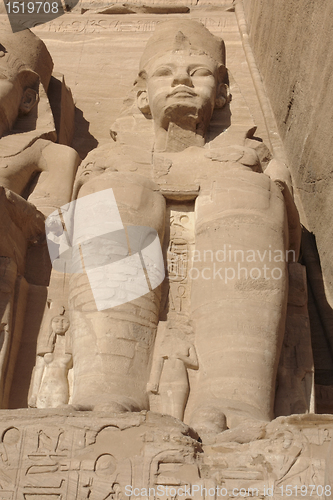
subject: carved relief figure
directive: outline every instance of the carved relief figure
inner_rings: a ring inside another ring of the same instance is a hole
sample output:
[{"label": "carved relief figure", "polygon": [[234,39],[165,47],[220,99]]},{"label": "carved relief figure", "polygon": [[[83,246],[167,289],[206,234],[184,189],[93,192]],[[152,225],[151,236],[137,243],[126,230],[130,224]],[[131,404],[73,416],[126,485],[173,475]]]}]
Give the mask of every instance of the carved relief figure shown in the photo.
[{"label": "carved relief figure", "polygon": [[50,331],[47,339],[42,338],[37,350],[37,359],[32,382],[31,396],[29,402],[29,407],[46,408],[54,408],[63,406],[69,403],[69,384],[68,375],[69,371],[72,366],[72,358],[69,333],[69,321],[67,317],[63,315],[59,315],[52,318],[50,326]]},{"label": "carved relief figure", "polygon": [[[300,234],[298,215],[292,198],[289,172],[285,165],[273,160],[263,173],[257,150],[258,143],[253,137],[253,122],[244,118],[245,105],[240,102],[231,103],[228,90],[229,78],[225,63],[224,42],[213,35],[198,22],[175,19],[158,25],[141,58],[140,69],[133,91],[132,108],[113,125],[111,135],[116,142],[109,148],[103,147],[89,154],[80,170],[75,190],[79,197],[110,187],[114,190],[124,225],[150,225],[162,234],[164,209],[161,194],[171,203],[195,203],[195,252],[198,257],[191,271],[191,304],[189,314],[195,330],[195,350],[199,360],[198,382],[189,396],[188,409],[190,424],[203,430],[211,428],[212,419],[222,422],[217,432],[239,424],[242,419],[269,420],[273,418],[276,373],[284,332],[287,301],[287,250],[292,249],[292,254],[297,261]],[[88,304],[76,306],[83,298],[82,278],[73,277],[71,288],[72,301],[74,370],[77,374],[77,402],[98,399],[95,395],[102,387],[114,386],[120,369],[122,375],[117,388],[123,396],[142,401],[131,408],[147,408],[141,394],[148,376],[145,362],[149,362],[158,319],[159,301],[156,293],[145,296],[141,303],[133,301],[120,309],[115,308],[107,313],[88,312]],[[110,363],[103,365],[103,374],[96,369],[96,382],[89,388],[88,375],[83,382],[85,363],[90,366],[91,344],[98,353],[110,356]],[[154,322],[150,323],[149,346],[143,359],[141,342],[148,311]],[[140,206],[139,184],[151,190],[145,204]],[[236,251],[244,256],[238,263],[234,256]],[[272,262],[272,251],[277,252],[280,258]],[[223,250],[227,256],[224,265],[220,265]],[[202,257],[208,252],[211,257],[210,264]],[[83,350],[83,344],[89,337],[92,341]],[[130,382],[135,367],[135,385]],[[154,206],[159,207],[152,212],[145,208]]]},{"label": "carved relief figure", "polygon": [[195,348],[189,337],[193,330],[187,325],[174,325],[170,325],[165,334],[161,340],[160,345],[156,344],[151,375],[147,388],[148,392],[159,394],[161,399],[161,413],[170,415],[183,420],[184,412],[190,390],[187,369],[198,369],[198,361]]}]

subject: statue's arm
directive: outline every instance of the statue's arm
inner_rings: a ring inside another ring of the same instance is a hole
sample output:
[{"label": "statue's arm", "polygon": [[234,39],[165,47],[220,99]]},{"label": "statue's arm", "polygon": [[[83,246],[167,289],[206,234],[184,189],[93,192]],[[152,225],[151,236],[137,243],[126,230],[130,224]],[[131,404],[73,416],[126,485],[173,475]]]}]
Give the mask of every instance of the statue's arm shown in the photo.
[{"label": "statue's arm", "polygon": [[270,177],[278,186],[281,190],[283,194],[287,211],[289,235],[289,248],[295,252],[295,259],[298,260],[298,257],[301,239],[301,227],[299,214],[294,201],[291,176],[289,170],[285,164],[277,160],[272,160],[267,167],[264,173]]},{"label": "statue's arm", "polygon": [[11,157],[1,159],[0,164],[0,185],[19,195],[24,195],[24,193],[31,180],[41,171],[39,164],[39,154],[36,155],[37,148],[33,145],[28,148],[19,154]]},{"label": "statue's arm", "polygon": [[292,196],[293,192],[292,187],[292,182],[290,172],[286,165],[282,162],[274,159],[269,162],[269,163],[264,173],[270,177],[274,182],[283,184],[283,185],[287,186]]},{"label": "statue's arm", "polygon": [[70,201],[76,172],[81,160],[79,156],[75,150],[67,146],[56,144],[50,141],[42,139],[38,139],[35,143],[19,154],[12,157],[1,159],[0,166],[0,185],[24,197],[29,196],[28,200],[38,207],[48,203],[48,199],[52,199],[51,206],[60,206]]},{"label": "statue's arm", "polygon": [[153,362],[150,376],[149,380],[147,384],[147,392],[158,394],[159,386],[160,378],[162,373],[164,361],[164,357],[158,356],[158,358],[154,358]]},{"label": "statue's arm", "polygon": [[30,196],[29,201],[36,205],[38,209],[44,205],[48,205],[56,207],[61,206],[69,202],[71,198],[75,175],[81,160],[76,151],[68,146],[56,144],[49,141],[38,140],[39,146],[38,167],[40,174],[37,183]]},{"label": "statue's arm", "polygon": [[178,359],[180,359],[184,362],[185,366],[189,369],[193,369],[195,370],[199,368],[198,360],[195,348],[193,345],[189,347],[189,351],[188,356],[178,355],[177,354]]},{"label": "statue's arm", "polygon": [[38,393],[40,388],[41,383],[45,365],[44,362],[44,357],[38,355],[36,361],[36,363],[33,374],[31,392],[28,403],[28,406],[31,407],[35,408],[36,406]]}]

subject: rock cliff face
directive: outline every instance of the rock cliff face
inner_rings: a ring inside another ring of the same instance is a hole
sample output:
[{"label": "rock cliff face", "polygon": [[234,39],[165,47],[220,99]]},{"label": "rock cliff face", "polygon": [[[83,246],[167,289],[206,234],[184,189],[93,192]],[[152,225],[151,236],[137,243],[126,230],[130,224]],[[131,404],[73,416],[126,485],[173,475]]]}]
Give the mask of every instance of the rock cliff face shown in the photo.
[{"label": "rock cliff face", "polygon": [[[333,6],[329,0],[319,3],[314,0],[300,1],[282,0],[271,4],[262,0],[244,0],[243,5],[249,33],[251,46],[270,101],[284,146],[293,179],[295,193],[301,215],[301,221],[306,230],[314,234],[320,259],[316,262],[315,252],[310,248],[313,244],[307,234],[304,243],[304,261],[308,261],[308,276],[313,297],[311,301],[312,323],[316,372],[316,382],[328,386],[333,384],[333,367],[332,363],[333,341],[333,266],[331,256],[333,229],[331,221],[332,208],[331,203],[333,186],[332,174],[331,146],[333,138],[333,81],[332,77],[333,67],[332,55],[333,50],[332,23]],[[319,325],[318,315],[321,319]]]}]

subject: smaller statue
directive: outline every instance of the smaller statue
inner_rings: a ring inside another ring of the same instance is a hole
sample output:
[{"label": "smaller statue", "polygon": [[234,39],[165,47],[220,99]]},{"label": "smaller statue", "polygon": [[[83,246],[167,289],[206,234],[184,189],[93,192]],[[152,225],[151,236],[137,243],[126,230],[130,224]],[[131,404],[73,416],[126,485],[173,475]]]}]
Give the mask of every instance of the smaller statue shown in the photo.
[{"label": "smaller statue", "polygon": [[54,408],[61,407],[68,404],[70,394],[68,377],[69,371],[72,367],[72,354],[69,339],[69,321],[63,311],[61,314],[52,318],[50,326],[50,332],[46,342],[41,342],[37,351],[37,358],[33,376],[31,394],[28,405],[29,407],[46,408]]},{"label": "smaller statue", "polygon": [[173,325],[169,322],[165,335],[161,341],[157,342],[154,355],[150,379],[147,385],[147,391],[154,394],[159,394],[161,403],[161,413],[170,415],[183,421],[185,408],[190,390],[187,369],[197,370],[199,366],[195,348],[189,337],[193,331],[191,327],[187,325]]}]

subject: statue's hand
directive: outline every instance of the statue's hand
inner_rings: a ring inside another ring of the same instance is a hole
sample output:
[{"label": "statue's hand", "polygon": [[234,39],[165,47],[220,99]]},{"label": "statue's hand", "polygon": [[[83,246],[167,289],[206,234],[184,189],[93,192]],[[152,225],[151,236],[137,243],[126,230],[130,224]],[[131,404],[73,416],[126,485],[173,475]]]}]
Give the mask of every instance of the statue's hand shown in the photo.
[{"label": "statue's hand", "polygon": [[37,406],[37,397],[36,395],[32,395],[29,399],[28,403],[28,407],[32,408],[36,408]]},{"label": "statue's hand", "polygon": [[189,354],[184,355],[184,353],[176,353],[174,357],[177,359],[178,359],[184,362],[187,362],[189,356],[187,355]]},{"label": "statue's hand", "polygon": [[157,394],[158,392],[158,384],[149,382],[147,384],[147,392],[150,393]]},{"label": "statue's hand", "polygon": [[264,173],[270,177],[274,182],[278,184],[281,183],[287,186],[292,195],[292,182],[290,172],[286,165],[282,162],[278,160],[272,159],[268,165]]}]

